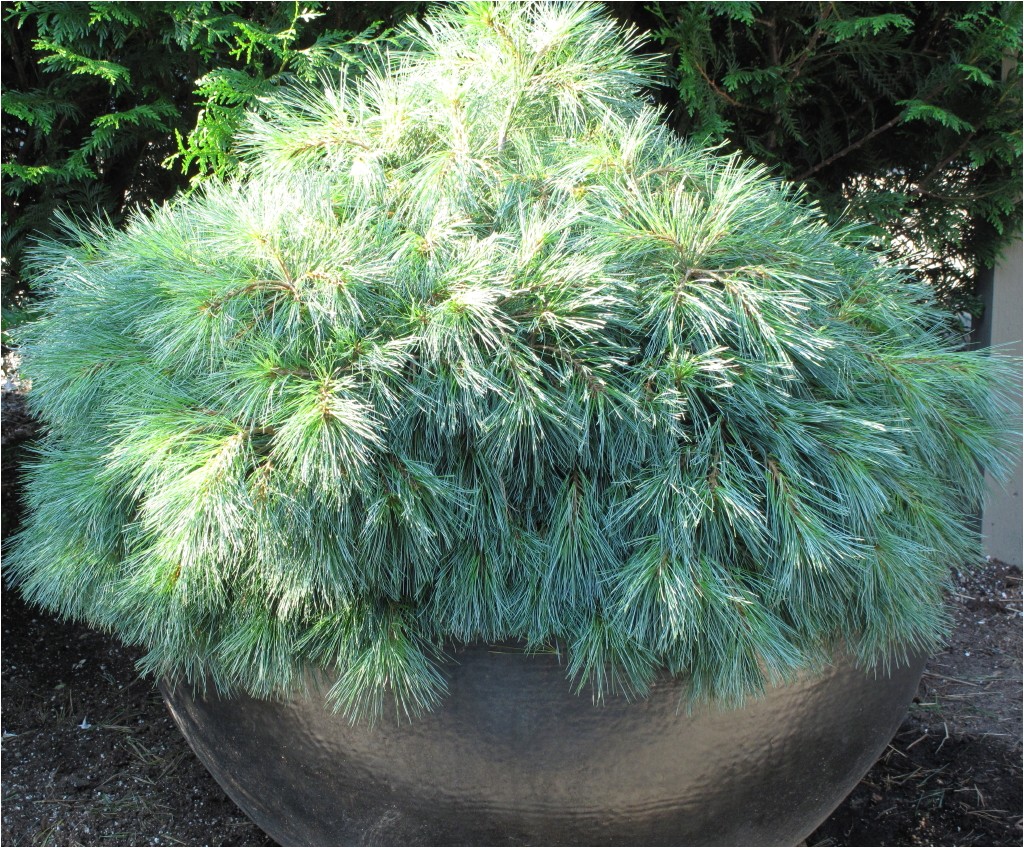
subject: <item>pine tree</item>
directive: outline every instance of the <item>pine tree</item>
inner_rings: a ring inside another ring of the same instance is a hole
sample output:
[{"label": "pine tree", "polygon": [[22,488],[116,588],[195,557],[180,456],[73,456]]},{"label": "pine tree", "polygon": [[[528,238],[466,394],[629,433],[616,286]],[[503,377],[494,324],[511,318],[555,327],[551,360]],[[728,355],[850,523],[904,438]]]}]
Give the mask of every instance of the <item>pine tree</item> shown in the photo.
[{"label": "pine tree", "polygon": [[833,227],[795,190],[749,162],[696,147],[673,133],[641,93],[658,65],[637,52],[642,40],[588,4],[461,2],[405,28],[410,50],[379,52],[358,77],[290,87],[250,121],[239,142],[243,177],[214,183],[132,219],[124,229],[64,219],[65,237],[34,250],[34,279],[51,292],[43,317],[22,333],[33,406],[50,428],[29,480],[30,519],[7,569],[28,599],[146,646],[142,669],[269,697],[302,689],[309,667],[331,680],[330,702],[354,715],[412,714],[442,697],[446,645],[479,640],[520,640],[527,651],[560,650],[577,687],[642,694],[660,672],[686,677],[691,699],[734,703],[843,649],[867,665],[935,646],[943,630],[942,591],[948,568],[978,555],[967,512],[983,493],[978,467],[1000,468],[1014,448],[1001,420],[1008,364],[956,348],[954,324],[925,287],[866,248],[856,227]]}]

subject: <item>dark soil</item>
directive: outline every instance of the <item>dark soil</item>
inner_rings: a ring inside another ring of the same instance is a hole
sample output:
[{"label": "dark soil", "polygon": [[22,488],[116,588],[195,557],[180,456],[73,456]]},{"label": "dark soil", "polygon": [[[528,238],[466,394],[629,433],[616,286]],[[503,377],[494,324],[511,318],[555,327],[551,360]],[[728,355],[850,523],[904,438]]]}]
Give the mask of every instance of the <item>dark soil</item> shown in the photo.
[{"label": "dark soil", "polygon": [[945,650],[931,658],[905,722],[877,763],[833,815],[807,840],[807,845],[850,846],[906,845],[937,846],[1018,846],[1022,845],[1022,684],[1021,570],[993,560],[978,569],[955,574],[956,590],[949,603],[956,624]]},{"label": "dark soil", "polygon": [[88,628],[56,621],[52,616],[30,610],[13,591],[3,590],[2,722],[3,726],[2,790],[2,844],[8,845],[275,845],[229,800],[192,753],[174,725],[152,681],[139,679],[133,665],[139,654]]},{"label": "dark soil", "polygon": [[[26,606],[14,591],[2,592],[2,845],[218,845],[261,846],[274,844],[239,811],[200,764],[177,731],[152,681],[139,679],[133,665],[139,654],[109,637]],[[980,569],[955,575],[956,589],[950,601],[956,625],[946,650],[932,658],[906,720],[879,761],[832,816],[807,841],[808,845],[1020,846],[1022,842],[1021,571],[993,561]],[[18,398],[4,394],[3,503],[5,532],[16,519],[18,444],[32,429]]]}]

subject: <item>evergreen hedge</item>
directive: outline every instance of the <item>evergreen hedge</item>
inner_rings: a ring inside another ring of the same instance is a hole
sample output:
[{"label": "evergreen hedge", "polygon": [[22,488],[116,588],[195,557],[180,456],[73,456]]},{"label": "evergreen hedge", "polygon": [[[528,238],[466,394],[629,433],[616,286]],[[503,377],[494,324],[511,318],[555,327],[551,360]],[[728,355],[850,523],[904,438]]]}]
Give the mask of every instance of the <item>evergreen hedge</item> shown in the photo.
[{"label": "evergreen hedge", "polygon": [[465,3],[444,7],[423,24],[406,25],[412,50],[380,54],[355,81],[289,88],[248,125],[240,142],[244,178],[216,183],[132,219],[124,229],[65,221],[66,236],[33,251],[35,282],[52,292],[43,317],[22,332],[33,407],[49,428],[28,484],[31,513],[7,573],[29,599],[145,646],[144,670],[269,697],[303,688],[306,668],[324,670],[334,706],[356,715],[411,714],[441,698],[446,644],[520,639],[527,650],[563,652],[569,676],[599,699],[614,688],[641,695],[660,672],[686,677],[691,699],[733,703],[845,649],[867,665],[937,646],[945,622],[941,595],[949,567],[978,556],[969,513],[984,489],[978,465],[999,469],[1015,446],[1003,422],[1007,363],[957,347],[956,325],[922,286],[866,248],[856,226],[832,227],[796,190],[749,163],[692,145],[663,126],[661,113],[641,95],[657,63],[636,53],[641,40],[588,5]]}]

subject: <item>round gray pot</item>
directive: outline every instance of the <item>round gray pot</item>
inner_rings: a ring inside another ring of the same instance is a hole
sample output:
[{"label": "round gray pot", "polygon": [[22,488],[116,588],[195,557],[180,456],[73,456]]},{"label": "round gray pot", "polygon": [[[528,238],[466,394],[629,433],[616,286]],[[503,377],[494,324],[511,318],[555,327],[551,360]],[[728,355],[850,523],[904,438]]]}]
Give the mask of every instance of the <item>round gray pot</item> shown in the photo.
[{"label": "round gray pot", "polygon": [[648,698],[630,702],[615,698],[596,708],[587,695],[575,696],[555,655],[526,655],[513,649],[474,646],[458,650],[449,672],[449,694],[438,709],[410,723],[353,724],[325,709],[321,697],[283,702],[197,696],[190,686],[163,684],[164,696],[178,725],[202,761],[235,802],[270,836],[284,845],[488,845],[511,844],[568,845],[794,845],[801,841],[836,807],[876,759],[897,728],[916,689],[925,658],[883,674],[857,670],[840,660],[820,674],[774,690],[738,709],[679,709],[681,683],[659,682]]}]

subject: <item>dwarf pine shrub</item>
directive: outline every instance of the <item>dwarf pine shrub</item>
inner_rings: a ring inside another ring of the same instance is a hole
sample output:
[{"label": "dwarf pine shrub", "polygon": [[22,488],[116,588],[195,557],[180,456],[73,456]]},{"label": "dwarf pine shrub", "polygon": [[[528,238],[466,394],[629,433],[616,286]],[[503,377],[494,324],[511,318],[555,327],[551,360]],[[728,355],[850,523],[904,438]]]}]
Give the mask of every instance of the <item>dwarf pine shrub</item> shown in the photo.
[{"label": "dwarf pine shrub", "polygon": [[978,467],[998,468],[1014,446],[1001,424],[1000,387],[1012,381],[994,358],[957,349],[951,323],[927,291],[860,243],[855,228],[834,229],[790,187],[750,163],[693,147],[670,131],[642,93],[657,65],[635,52],[640,40],[589,5],[469,3],[445,7],[423,25],[407,24],[410,51],[385,53],[356,81],[287,89],[239,142],[246,173],[137,216],[123,229],[66,221],[66,239],[35,249],[34,272],[51,293],[45,316],[23,333],[35,409],[49,427],[27,487],[32,514],[7,572],[28,599],[146,647],[143,669],[270,697],[302,688],[307,668],[330,674],[333,705],[355,714],[428,707],[442,695],[446,644],[519,639],[529,650],[560,650],[576,684],[642,694],[660,672],[686,677],[691,698],[735,701],[824,658],[840,644],[866,664],[934,646],[944,627],[941,592],[948,568],[978,555],[969,513],[983,492]]}]

